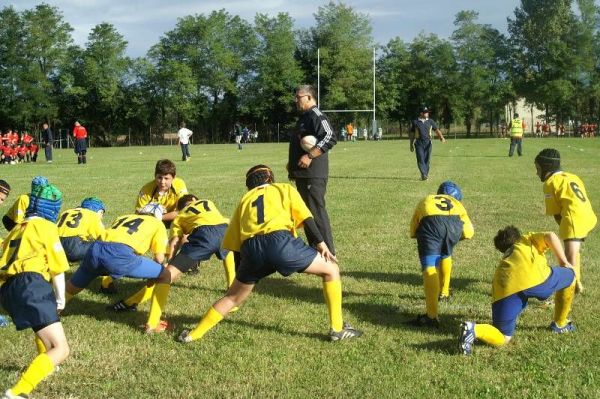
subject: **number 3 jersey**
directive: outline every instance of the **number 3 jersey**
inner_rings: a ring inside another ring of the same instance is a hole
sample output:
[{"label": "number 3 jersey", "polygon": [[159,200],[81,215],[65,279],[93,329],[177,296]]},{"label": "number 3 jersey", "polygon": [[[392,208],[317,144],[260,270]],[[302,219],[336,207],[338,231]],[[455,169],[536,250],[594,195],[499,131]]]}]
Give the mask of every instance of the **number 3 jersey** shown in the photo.
[{"label": "number 3 jersey", "polygon": [[559,231],[559,235],[561,239],[584,239],[595,226],[597,222],[597,218],[593,211],[591,204],[584,185],[577,175],[565,172],[559,171],[550,176],[543,184],[543,190],[545,195],[546,215],[560,215],[561,219]]},{"label": "number 3 jersey", "polygon": [[13,228],[2,244],[2,255],[0,259],[0,284],[4,283],[7,279],[20,273],[33,272],[41,274],[45,280],[50,281],[51,277],[64,272],[70,267],[59,239],[56,225],[51,222],[39,217],[32,217],[27,219],[22,223]]},{"label": "number 3 jersey", "polygon": [[101,238],[105,230],[101,217],[98,213],[84,208],[75,208],[64,211],[60,216],[57,222],[59,236],[62,238],[79,236],[84,241],[93,241]]},{"label": "number 3 jersey", "polygon": [[257,235],[264,235],[276,231],[286,230],[296,236],[296,230],[302,226],[305,220],[313,217],[297,190],[289,184],[281,183],[274,183],[260,186],[248,191],[242,198],[232,218],[224,238],[222,246],[226,249],[239,252],[241,246],[244,241]]},{"label": "number 3 jersey", "polygon": [[418,229],[423,219],[431,217],[447,217],[456,220],[457,227],[461,224],[462,234],[461,239],[469,239],[473,237],[474,233],[474,229],[472,224],[463,205],[452,196],[439,194],[441,195],[429,195],[419,202],[414,212],[410,226],[410,234],[411,238],[417,238]]},{"label": "number 3 jersey", "polygon": [[130,214],[119,217],[115,221],[105,232],[102,241],[120,243],[130,246],[136,254],[141,255],[145,254],[149,250],[154,254],[165,254],[167,251],[167,232],[163,222],[153,216],[149,215]]}]

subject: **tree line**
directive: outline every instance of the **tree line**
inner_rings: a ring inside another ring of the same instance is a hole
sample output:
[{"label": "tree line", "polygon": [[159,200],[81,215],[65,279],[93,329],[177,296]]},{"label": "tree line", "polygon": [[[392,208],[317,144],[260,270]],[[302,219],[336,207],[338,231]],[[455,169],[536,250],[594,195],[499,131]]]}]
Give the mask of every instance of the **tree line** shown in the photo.
[{"label": "tree line", "polygon": [[[117,135],[129,135],[134,143],[149,143],[176,129],[183,120],[195,133],[196,142],[226,142],[236,121],[261,132],[261,140],[283,138],[294,123],[293,88],[300,83],[317,84],[317,49],[320,49],[321,109],[372,109],[372,50],[376,49],[376,83],[378,120],[405,125],[423,104],[433,109],[437,120],[444,126],[463,125],[468,136],[481,132],[483,126],[497,126],[508,117],[505,107],[520,98],[544,111],[547,122],[597,122],[600,109],[600,7],[591,0],[523,0],[507,19],[507,35],[494,27],[479,22],[476,10],[462,10],[454,18],[455,29],[449,39],[423,32],[408,43],[397,36],[384,45],[375,43],[369,17],[340,2],[331,2],[316,9],[314,26],[297,30],[289,13],[257,14],[252,22],[221,9],[207,14],[181,16],[173,30],[164,33],[144,57],[133,58],[126,56],[127,42],[111,23],[103,22],[91,29],[84,47],[73,44],[71,26],[58,8],[44,3],[19,13],[10,5],[0,10],[0,128],[37,131],[44,120],[56,128],[71,128],[75,119],[87,126],[96,143],[111,145]],[[336,127],[352,120],[370,124],[369,114],[337,114],[330,114]]]}]

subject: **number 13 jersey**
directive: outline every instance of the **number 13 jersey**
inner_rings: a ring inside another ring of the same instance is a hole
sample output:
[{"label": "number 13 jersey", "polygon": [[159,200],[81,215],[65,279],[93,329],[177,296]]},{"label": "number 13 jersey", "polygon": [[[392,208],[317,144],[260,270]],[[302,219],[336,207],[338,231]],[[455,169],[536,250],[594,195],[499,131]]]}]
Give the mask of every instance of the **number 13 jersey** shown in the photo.
[{"label": "number 13 jersey", "polygon": [[267,234],[276,231],[286,230],[296,236],[296,230],[301,227],[305,220],[313,217],[296,189],[287,183],[274,183],[260,186],[248,191],[242,198],[232,218],[224,238],[222,246],[226,249],[239,252],[241,246],[244,241],[254,236]]}]

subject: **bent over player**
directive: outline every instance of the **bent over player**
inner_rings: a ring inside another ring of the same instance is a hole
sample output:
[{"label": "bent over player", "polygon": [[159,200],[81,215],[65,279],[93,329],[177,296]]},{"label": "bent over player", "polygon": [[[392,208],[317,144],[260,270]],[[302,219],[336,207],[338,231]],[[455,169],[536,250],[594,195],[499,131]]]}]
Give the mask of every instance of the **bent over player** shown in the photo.
[{"label": "bent over player", "polygon": [[[339,269],[335,260],[324,241],[311,214],[297,190],[288,184],[276,184],[272,170],[264,165],[258,165],[251,168],[246,175],[246,186],[249,191],[243,196],[234,214],[223,240],[223,248],[233,251],[239,259],[239,263],[235,280],[225,295],[211,306],[193,331],[184,330],[178,338],[184,343],[199,339],[208,331],[221,321],[232,309],[245,301],[258,281],[276,271],[287,277],[295,272],[313,274],[322,278],[325,301],[329,312],[330,330],[329,336],[332,342],[359,336],[363,334],[342,320],[342,290]],[[296,229],[303,226],[318,238],[316,249],[308,246],[296,235]]]},{"label": "bent over player", "polygon": [[[558,237],[553,232],[521,234],[515,226],[508,226],[498,232],[494,240],[495,248],[503,253],[503,257],[496,269],[492,283],[492,324],[479,324],[469,321],[461,323],[460,342],[460,349],[465,356],[471,354],[474,341],[478,339],[492,346],[499,347],[509,342],[513,336],[518,316],[526,308],[529,298],[545,300],[555,293],[555,303],[554,316],[549,328],[556,333],[568,333],[574,331],[575,327],[567,318],[570,311],[575,289],[575,274],[567,259]],[[550,267],[544,255],[549,248],[560,266]]]},{"label": "bent over player", "polygon": [[69,267],[65,254],[61,245],[55,223],[62,203],[62,193],[51,184],[32,192],[31,201],[27,209],[25,220],[12,230],[2,245],[3,254],[0,260],[0,302],[12,319],[18,331],[29,328],[34,331],[38,354],[14,386],[5,392],[4,398],[26,398],[40,382],[54,371],[56,366],[63,362],[69,355],[69,347],[57,312],[64,308],[65,300],[64,296],[65,286],[64,273]]},{"label": "bent over player", "polygon": [[438,326],[438,300],[448,300],[450,293],[449,285],[452,267],[452,253],[455,246],[460,240],[473,238],[474,229],[465,209],[462,204],[463,195],[459,186],[451,181],[445,181],[439,187],[436,195],[429,195],[418,204],[411,220],[410,231],[411,238],[416,238],[422,271],[426,306],[426,314],[420,315],[410,323],[417,326]]},{"label": "bent over player", "polygon": [[584,185],[579,177],[571,173],[560,171],[560,154],[557,150],[549,148],[541,151],[535,158],[535,163],[537,175],[543,183],[543,190],[545,197],[546,215],[552,215],[559,225],[559,236],[564,242],[566,256],[575,271],[577,283],[576,288],[577,293],[583,291],[581,280],[580,249],[582,244],[597,222],[597,218],[593,210]]},{"label": "bent over player", "polygon": [[[164,331],[168,325],[166,321],[161,321],[160,318],[167,301],[172,281],[176,281],[181,275],[195,268],[199,261],[206,261],[214,254],[222,261],[225,269],[227,288],[232,285],[235,274],[235,266],[232,252],[221,249],[221,244],[228,225],[228,219],[224,218],[218,210],[213,202],[209,200],[200,200],[194,195],[186,194],[178,202],[178,215],[174,221],[172,227],[169,254],[175,254],[169,261],[168,265],[164,268],[157,281],[154,289],[149,317],[146,326],[147,333]],[[185,235],[188,240],[181,245],[180,251],[176,254],[176,250]]]}]

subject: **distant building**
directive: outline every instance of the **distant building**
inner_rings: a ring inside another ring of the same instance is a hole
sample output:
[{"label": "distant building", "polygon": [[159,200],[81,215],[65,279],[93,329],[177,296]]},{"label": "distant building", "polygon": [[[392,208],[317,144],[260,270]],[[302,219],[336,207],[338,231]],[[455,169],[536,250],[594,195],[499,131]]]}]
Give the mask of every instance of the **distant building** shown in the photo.
[{"label": "distant building", "polygon": [[506,119],[506,123],[510,122],[515,112],[525,121],[526,125],[525,133],[533,135],[535,129],[535,125],[538,120],[543,123],[545,115],[544,111],[537,108],[533,105],[530,105],[526,103],[525,99],[521,98],[514,104],[510,103],[505,106]]}]

